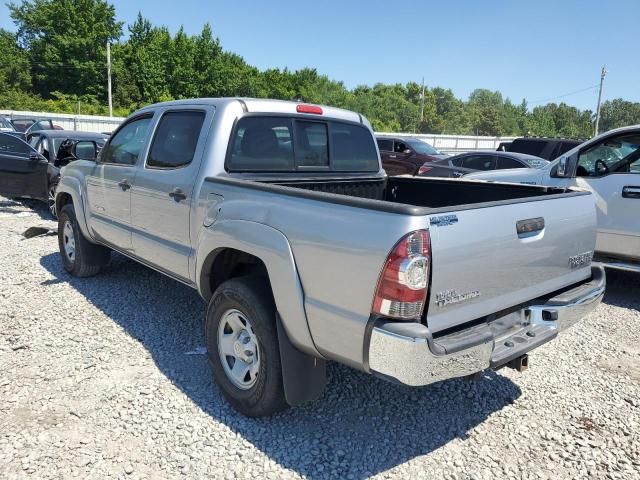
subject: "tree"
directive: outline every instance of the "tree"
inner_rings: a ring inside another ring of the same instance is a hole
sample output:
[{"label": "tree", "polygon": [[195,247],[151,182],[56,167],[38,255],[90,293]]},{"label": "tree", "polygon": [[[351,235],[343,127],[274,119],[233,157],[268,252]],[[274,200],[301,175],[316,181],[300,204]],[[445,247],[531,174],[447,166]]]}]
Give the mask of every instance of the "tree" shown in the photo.
[{"label": "tree", "polygon": [[599,128],[603,131],[630,125],[640,124],[640,103],[635,103],[618,98],[611,100],[604,101],[601,107],[601,116]]},{"label": "tree", "polygon": [[115,21],[115,8],[103,0],[24,0],[20,4],[12,3],[8,5],[12,19],[18,28],[17,35],[19,46],[29,52],[34,92],[49,98],[52,92],[57,91],[67,94],[87,94],[106,99],[106,43],[116,41],[121,35],[122,23]]},{"label": "tree", "polygon": [[28,52],[17,46],[17,35],[0,28],[0,90],[4,91],[9,90],[28,90],[31,86],[31,78],[30,74]]}]

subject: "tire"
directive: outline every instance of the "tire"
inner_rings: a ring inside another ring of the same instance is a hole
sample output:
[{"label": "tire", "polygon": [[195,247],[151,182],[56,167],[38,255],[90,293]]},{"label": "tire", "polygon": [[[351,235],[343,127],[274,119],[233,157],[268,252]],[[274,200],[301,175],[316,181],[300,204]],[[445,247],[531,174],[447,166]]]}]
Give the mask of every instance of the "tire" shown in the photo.
[{"label": "tire", "polygon": [[56,210],[56,203],[55,196],[56,190],[58,183],[58,179],[54,179],[49,185],[48,190],[48,194],[47,203],[49,210],[55,220],[58,218]]},{"label": "tire", "polygon": [[[231,279],[223,283],[214,293],[210,301],[205,322],[205,332],[209,363],[215,380],[224,396],[234,409],[246,416],[253,417],[268,416],[288,408],[284,394],[281,365],[276,326],[276,311],[274,302],[266,279],[251,276]],[[248,367],[246,376],[233,376],[233,367],[240,360],[240,371]],[[222,338],[235,339],[232,350],[229,343]],[[233,351],[232,355],[221,355],[221,351],[225,352]],[[229,327],[234,324],[238,327],[238,331]],[[237,333],[240,329],[245,333]]]},{"label": "tire", "polygon": [[72,275],[78,277],[87,277],[92,276],[98,273],[102,267],[108,263],[110,256],[110,250],[105,247],[91,243],[83,235],[78,224],[74,208],[72,204],[65,204],[58,214],[58,231],[59,249],[63,264],[65,270]]}]

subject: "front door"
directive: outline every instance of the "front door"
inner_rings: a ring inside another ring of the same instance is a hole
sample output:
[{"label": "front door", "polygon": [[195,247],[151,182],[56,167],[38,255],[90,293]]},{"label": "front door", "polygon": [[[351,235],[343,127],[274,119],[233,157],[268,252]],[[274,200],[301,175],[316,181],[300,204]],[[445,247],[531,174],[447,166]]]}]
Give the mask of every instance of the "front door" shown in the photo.
[{"label": "front door", "polygon": [[95,167],[86,177],[90,229],[95,237],[117,248],[128,251],[132,251],[131,232],[131,189],[135,181],[138,159],[142,154],[147,143],[147,139],[152,119],[152,115],[133,118],[116,131],[102,151]]},{"label": "front door", "polygon": [[200,168],[204,145],[203,125],[210,124],[210,118],[205,121],[207,114],[213,115],[213,109],[206,110],[201,107],[192,109],[170,110],[163,112],[158,123],[145,161],[142,162],[131,191],[132,224],[133,230],[132,242],[135,255],[155,266],[185,280],[190,282],[189,261],[192,253],[190,227],[191,208],[198,201],[193,196],[196,178]]},{"label": "front door", "polygon": [[24,141],[12,135],[1,133],[0,138],[0,195],[7,197],[21,197],[47,200],[48,180],[47,174],[48,164],[46,159],[40,155]]},{"label": "front door", "polygon": [[640,133],[627,133],[608,138],[579,154],[577,164],[575,181],[577,186],[590,189],[594,193],[598,218],[598,238],[596,250],[601,253],[614,253],[618,256],[640,257]]}]

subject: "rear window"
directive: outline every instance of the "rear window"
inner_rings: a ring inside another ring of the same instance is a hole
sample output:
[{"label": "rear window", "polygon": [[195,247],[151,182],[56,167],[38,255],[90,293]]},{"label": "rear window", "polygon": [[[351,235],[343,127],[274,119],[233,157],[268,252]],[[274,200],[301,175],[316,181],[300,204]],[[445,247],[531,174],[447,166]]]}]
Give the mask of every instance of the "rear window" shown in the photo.
[{"label": "rear window", "polygon": [[227,159],[227,168],[232,171],[288,171],[299,170],[326,171],[377,172],[379,168],[377,152],[370,131],[362,126],[332,121],[319,121],[287,117],[247,116],[239,120],[232,136],[231,143],[232,147]]}]

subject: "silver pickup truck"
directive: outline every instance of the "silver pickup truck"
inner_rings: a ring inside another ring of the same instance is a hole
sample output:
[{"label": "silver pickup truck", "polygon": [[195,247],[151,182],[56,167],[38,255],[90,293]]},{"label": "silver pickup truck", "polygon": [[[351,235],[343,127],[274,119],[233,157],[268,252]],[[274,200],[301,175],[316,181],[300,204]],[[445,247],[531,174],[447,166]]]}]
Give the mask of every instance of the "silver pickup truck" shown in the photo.
[{"label": "silver pickup truck", "polygon": [[333,360],[402,384],[417,386],[506,366],[526,368],[528,352],[550,340],[599,305],[606,285],[603,269],[591,264],[596,237],[596,216],[592,194],[574,189],[423,178],[387,177],[381,165],[374,135],[368,121],[357,113],[323,106],[258,99],[199,99],[157,104],[136,111],[112,135],[95,162],[78,160],[65,168],[55,197],[59,215],[59,248],[66,271],[80,277],[96,274],[115,250],[196,289],[209,306],[204,326],[209,361],[218,386],[234,408],[249,416],[263,416],[320,397],[326,383],[326,361]]}]

